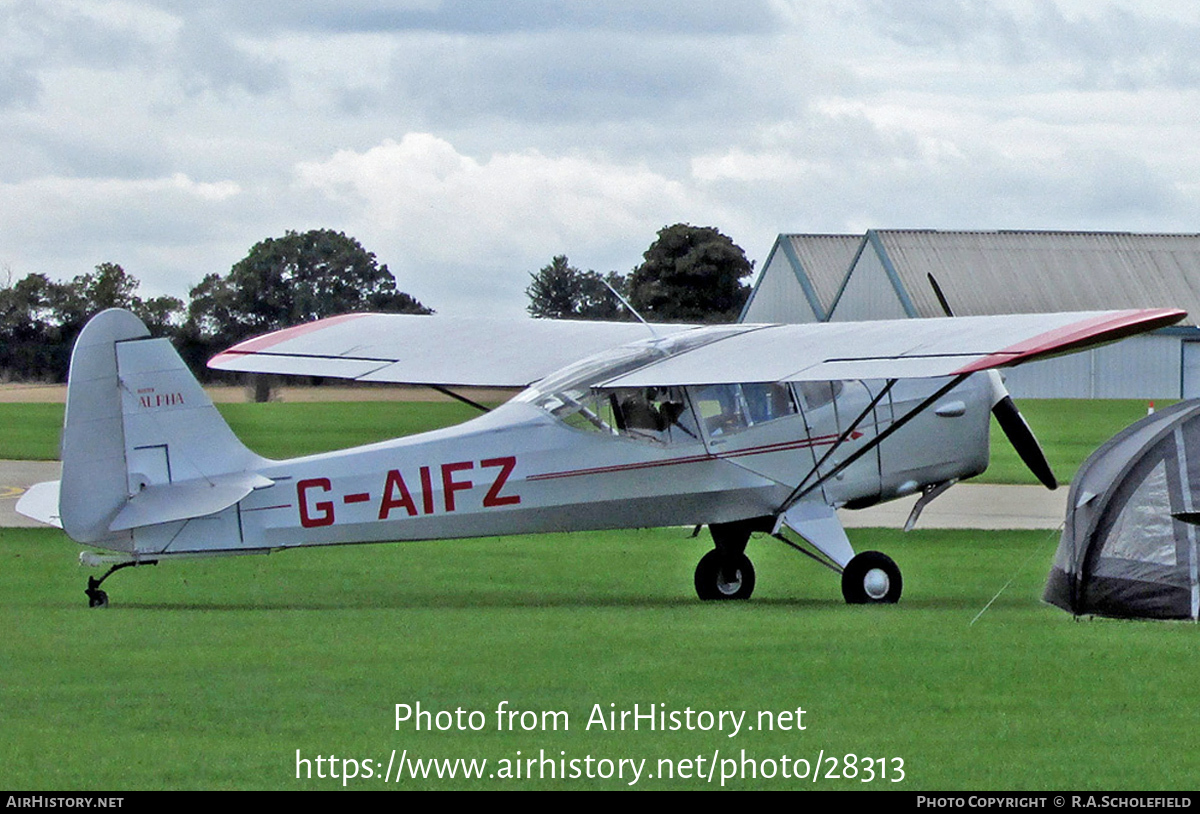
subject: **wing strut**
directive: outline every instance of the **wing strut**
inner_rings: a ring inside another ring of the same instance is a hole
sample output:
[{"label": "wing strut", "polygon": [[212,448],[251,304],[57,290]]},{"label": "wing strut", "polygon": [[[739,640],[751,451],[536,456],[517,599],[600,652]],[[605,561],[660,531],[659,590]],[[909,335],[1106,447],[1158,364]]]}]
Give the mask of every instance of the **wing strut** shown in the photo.
[{"label": "wing strut", "polygon": [[439,385],[429,384],[427,386],[434,390],[457,400],[483,412],[490,412],[492,408],[488,407]]},{"label": "wing strut", "polygon": [[[823,483],[828,477],[822,478],[810,488],[804,490],[804,485],[825,463],[851,435],[858,426],[866,417],[890,391],[897,379],[889,379],[886,384],[867,406],[840,435],[820,459],[801,480],[797,486],[783,503],[777,513],[781,513],[786,511],[804,496]],[[834,469],[833,475],[841,471],[845,464]]]},{"label": "wing strut", "polygon": [[[777,511],[777,515],[786,511],[829,479],[837,475],[864,455],[878,447],[881,443],[905,425],[930,405],[969,377],[971,373],[964,373],[957,376],[900,418],[894,421],[892,425],[877,435],[866,444],[807,487],[802,486],[816,470],[817,466],[806,476]],[[835,443],[822,459],[822,463],[845,441],[849,433],[848,429]],[[880,398],[878,396],[856,420],[850,429],[857,425],[875,405]],[[888,390],[895,380],[889,380],[889,384],[881,392],[880,396]]]}]

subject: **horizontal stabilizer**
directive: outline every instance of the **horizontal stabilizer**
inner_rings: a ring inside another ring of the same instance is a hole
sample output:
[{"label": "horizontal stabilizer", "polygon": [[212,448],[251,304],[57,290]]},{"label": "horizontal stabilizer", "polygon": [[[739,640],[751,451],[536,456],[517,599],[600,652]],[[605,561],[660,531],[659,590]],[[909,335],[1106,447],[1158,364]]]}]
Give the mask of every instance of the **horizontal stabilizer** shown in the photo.
[{"label": "horizontal stabilizer", "polygon": [[256,488],[271,486],[273,481],[263,476],[251,473],[238,473],[213,477],[206,480],[196,480],[148,485],[129,499],[112,522],[109,530],[114,532],[212,514],[234,505]]},{"label": "horizontal stabilizer", "polygon": [[30,487],[21,497],[18,501],[15,508],[18,513],[29,518],[55,527],[62,528],[62,524],[59,510],[59,497],[60,481],[50,481],[36,484]]}]

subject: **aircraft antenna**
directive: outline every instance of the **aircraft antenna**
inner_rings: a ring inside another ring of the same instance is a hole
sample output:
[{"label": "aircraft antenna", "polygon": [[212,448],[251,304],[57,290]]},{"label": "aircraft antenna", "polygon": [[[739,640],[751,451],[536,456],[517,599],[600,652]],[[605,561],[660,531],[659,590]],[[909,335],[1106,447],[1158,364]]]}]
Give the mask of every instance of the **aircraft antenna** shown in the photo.
[{"label": "aircraft antenna", "polygon": [[642,316],[607,280],[601,277],[601,281],[624,306],[644,325],[645,325],[655,339],[661,338],[650,323],[645,319]]}]

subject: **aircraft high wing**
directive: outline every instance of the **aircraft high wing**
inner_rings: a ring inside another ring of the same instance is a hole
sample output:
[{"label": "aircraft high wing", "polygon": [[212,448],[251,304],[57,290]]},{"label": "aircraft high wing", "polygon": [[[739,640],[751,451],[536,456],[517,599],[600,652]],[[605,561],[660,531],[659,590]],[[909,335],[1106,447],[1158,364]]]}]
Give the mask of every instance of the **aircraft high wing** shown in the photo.
[{"label": "aircraft high wing", "polygon": [[219,370],[335,377],[370,382],[480,386],[524,386],[582,358],[639,340],[652,343],[688,331],[686,354],[677,352],[628,374],[620,385],[637,386],[854,379],[931,378],[1012,365],[1088,347],[1172,324],[1187,314],[1173,309],[896,320],[850,323],[697,326],[555,320],[472,319],[395,314],[347,314],[272,333],[240,343],[214,357],[208,366]]},{"label": "aircraft high wing", "polygon": [[402,314],[357,313],[337,316],[263,335],[238,344],[212,358],[208,366],[218,370],[330,377],[361,381],[453,386],[523,387],[586,356],[655,335],[667,336],[696,326],[655,324],[652,333],[640,323],[569,320],[534,320],[474,319]]},{"label": "aircraft high wing", "polygon": [[171,558],[260,552],[313,545],[672,525],[708,525],[715,545],[696,568],[695,587],[701,599],[748,598],[755,574],[744,550],[753,531],[769,533],[841,574],[843,593],[849,602],[895,602],[901,593],[901,572],[886,554],[854,551],[834,512],[921,492],[914,514],[952,484],[986,469],[990,410],[1047,485],[1055,483],[1038,445],[1006,393],[995,369],[1093,346],[1174,323],[1186,313],[1167,309],[796,325],[687,326],[528,320],[467,320],[428,316],[352,314],[272,333],[235,345],[209,362],[218,369],[424,384],[442,388],[473,385],[529,387],[508,403],[456,427],[337,452],[273,462],[251,452],[234,436],[166,339],[153,339],[133,314],[114,309],[96,316],[81,333],[72,356],[63,444],[63,481],[32,488],[17,506],[23,514],[61,526],[75,541],[117,553],[101,560],[115,565],[87,589],[93,606],[108,602],[99,585],[117,569]]}]

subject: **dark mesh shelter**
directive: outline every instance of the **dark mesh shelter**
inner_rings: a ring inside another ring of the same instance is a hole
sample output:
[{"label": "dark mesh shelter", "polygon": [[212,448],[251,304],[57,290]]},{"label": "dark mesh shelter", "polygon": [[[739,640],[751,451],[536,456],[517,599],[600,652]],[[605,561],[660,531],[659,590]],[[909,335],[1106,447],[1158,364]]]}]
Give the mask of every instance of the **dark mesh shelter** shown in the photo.
[{"label": "dark mesh shelter", "polygon": [[1100,447],[1081,467],[1071,486],[1064,529],[1043,599],[1077,615],[1086,614],[1125,617],[1197,619],[1200,615],[1200,582],[1198,578],[1197,548],[1200,496],[1200,401],[1184,401],[1143,419],[1126,428]]}]

